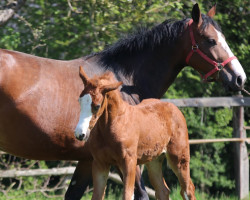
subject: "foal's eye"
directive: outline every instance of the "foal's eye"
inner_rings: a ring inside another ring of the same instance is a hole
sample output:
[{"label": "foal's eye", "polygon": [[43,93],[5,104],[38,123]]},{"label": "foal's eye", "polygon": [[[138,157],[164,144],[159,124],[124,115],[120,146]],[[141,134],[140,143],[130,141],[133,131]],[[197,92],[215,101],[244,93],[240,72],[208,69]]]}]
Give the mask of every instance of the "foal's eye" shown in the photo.
[{"label": "foal's eye", "polygon": [[100,104],[94,105],[92,103],[92,108],[94,112],[96,112],[100,109],[101,105]]},{"label": "foal's eye", "polygon": [[216,45],[216,41],[213,39],[208,39],[207,42],[211,45]]}]

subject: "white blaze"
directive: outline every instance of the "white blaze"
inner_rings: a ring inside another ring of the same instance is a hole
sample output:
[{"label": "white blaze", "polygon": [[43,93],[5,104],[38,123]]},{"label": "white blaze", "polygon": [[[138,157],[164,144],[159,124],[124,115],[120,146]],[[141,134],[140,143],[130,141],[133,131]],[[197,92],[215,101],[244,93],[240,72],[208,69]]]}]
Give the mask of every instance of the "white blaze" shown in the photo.
[{"label": "white blaze", "polygon": [[80,118],[75,130],[75,137],[78,138],[82,135],[85,136],[87,135],[87,129],[88,131],[90,121],[92,117],[91,106],[92,100],[90,95],[88,94],[85,95],[79,99],[80,104],[81,108],[80,114]]},{"label": "white blaze", "polygon": [[[237,76],[241,76],[243,82],[247,81],[246,80],[246,75],[239,61],[237,60],[239,59],[234,59],[231,61],[232,69],[236,75]],[[235,56],[234,55],[228,45],[226,41],[222,35],[223,34],[215,29],[216,33],[217,33],[218,41],[222,46],[227,53],[229,57]]]}]

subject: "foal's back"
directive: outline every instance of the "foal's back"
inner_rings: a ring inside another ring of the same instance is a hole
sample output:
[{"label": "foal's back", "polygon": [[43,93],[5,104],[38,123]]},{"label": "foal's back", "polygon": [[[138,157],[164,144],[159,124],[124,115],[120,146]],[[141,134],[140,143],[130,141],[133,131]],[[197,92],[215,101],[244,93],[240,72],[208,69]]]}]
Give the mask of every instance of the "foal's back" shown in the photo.
[{"label": "foal's back", "polygon": [[[129,130],[127,134],[131,134],[131,137],[136,137],[133,135],[138,134],[138,145],[137,149],[138,163],[141,164],[150,161],[154,158],[158,156],[163,152],[167,152],[170,145],[167,144],[174,143],[178,139],[184,140],[188,140],[188,132],[185,119],[181,112],[173,103],[163,102],[157,99],[148,99],[143,101],[139,105],[133,106],[130,118],[134,120],[133,121],[128,129]],[[135,130],[132,133],[131,130]]]}]

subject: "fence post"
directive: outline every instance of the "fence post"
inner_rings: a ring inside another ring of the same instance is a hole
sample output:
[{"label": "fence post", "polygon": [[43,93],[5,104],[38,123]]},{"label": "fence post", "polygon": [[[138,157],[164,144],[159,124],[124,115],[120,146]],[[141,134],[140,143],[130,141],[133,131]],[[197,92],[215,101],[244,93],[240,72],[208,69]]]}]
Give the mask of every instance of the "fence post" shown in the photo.
[{"label": "fence post", "polygon": [[[235,149],[234,156],[234,163],[235,173],[236,189],[238,197],[241,200],[249,200],[249,161],[248,157],[247,148],[245,142],[239,142],[234,144],[234,151]],[[246,138],[246,131],[244,128],[244,107],[234,107],[233,110],[233,126],[234,130],[233,137],[238,138]]]}]

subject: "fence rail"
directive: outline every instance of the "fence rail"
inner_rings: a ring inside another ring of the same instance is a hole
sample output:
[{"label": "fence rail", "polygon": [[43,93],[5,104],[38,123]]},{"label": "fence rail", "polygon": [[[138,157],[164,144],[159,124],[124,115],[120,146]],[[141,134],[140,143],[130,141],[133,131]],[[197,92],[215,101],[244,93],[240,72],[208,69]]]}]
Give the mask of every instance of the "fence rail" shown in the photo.
[{"label": "fence rail", "polygon": [[179,99],[162,99],[162,101],[166,102],[170,102],[175,104],[176,106],[181,107],[237,107],[241,106],[245,107],[250,106],[250,97],[236,96],[234,97],[217,97],[201,98],[197,98]]}]

